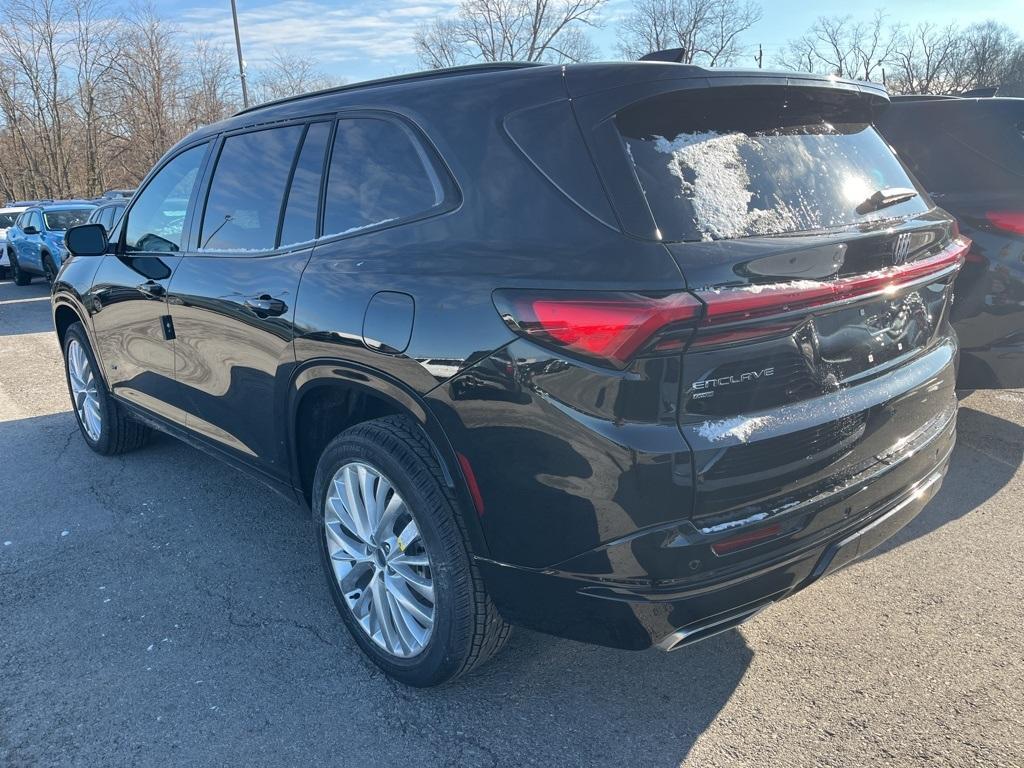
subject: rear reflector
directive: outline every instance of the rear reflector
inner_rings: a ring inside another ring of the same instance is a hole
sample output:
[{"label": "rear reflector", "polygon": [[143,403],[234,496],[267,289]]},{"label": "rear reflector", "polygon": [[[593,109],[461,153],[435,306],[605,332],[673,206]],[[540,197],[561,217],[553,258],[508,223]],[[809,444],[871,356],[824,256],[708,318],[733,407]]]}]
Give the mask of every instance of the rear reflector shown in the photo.
[{"label": "rear reflector", "polygon": [[782,529],[780,524],[776,523],[722,540],[712,545],[711,549],[717,555],[722,556],[774,537],[780,534]]},{"label": "rear reflector", "polygon": [[713,329],[713,334],[699,333],[697,343],[728,343],[787,332],[795,322],[784,318],[751,327],[719,330],[719,326],[760,318],[765,318],[893,291],[958,269],[971,245],[967,238],[957,237],[943,250],[931,256],[870,273],[828,281],[800,281],[682,292],[659,297],[627,292],[588,293],[569,291],[498,290],[494,295],[495,306],[511,329],[545,346],[553,347],[622,369],[637,352],[646,348],[655,336],[660,336],[649,349],[659,353],[683,349],[689,337],[666,338],[665,329]]},{"label": "rear reflector", "polygon": [[1024,211],[991,211],[986,213],[986,220],[995,227],[1001,230],[1017,234],[1024,234]]}]

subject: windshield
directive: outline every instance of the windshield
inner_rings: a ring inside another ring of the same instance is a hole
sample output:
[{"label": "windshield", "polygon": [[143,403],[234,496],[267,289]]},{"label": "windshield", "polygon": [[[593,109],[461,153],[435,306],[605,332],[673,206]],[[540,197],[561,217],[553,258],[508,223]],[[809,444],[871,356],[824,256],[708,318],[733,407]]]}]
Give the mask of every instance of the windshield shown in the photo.
[{"label": "windshield", "polygon": [[13,226],[14,222],[17,218],[19,214],[17,213],[0,213],[0,229],[5,229]]},{"label": "windshield", "polygon": [[[805,117],[794,123],[775,127],[762,116],[757,125],[738,117],[734,104],[727,118],[716,120],[715,110],[697,110],[699,117],[682,109],[652,115],[648,110],[620,115],[616,124],[659,229],[666,240],[715,240],[836,228],[869,221],[914,215],[929,208],[919,189],[873,127],[867,122],[833,122]],[[856,210],[879,189],[912,188],[920,193],[906,201],[861,213]],[[757,113],[759,105],[747,103],[750,113]]]},{"label": "windshield", "polygon": [[44,216],[47,229],[51,231],[62,231],[76,225],[86,223],[90,214],[93,209],[89,208],[79,209],[56,210],[45,212]]}]

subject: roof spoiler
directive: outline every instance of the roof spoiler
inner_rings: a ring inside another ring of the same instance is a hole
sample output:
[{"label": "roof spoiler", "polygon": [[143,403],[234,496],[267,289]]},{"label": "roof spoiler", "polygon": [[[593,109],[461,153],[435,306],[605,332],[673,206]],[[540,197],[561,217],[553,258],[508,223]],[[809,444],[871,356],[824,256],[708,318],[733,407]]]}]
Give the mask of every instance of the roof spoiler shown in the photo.
[{"label": "roof spoiler", "polygon": [[651,52],[641,57],[638,61],[652,61],[672,63],[683,63],[686,52],[685,48],[680,47],[678,48],[665,49]]}]

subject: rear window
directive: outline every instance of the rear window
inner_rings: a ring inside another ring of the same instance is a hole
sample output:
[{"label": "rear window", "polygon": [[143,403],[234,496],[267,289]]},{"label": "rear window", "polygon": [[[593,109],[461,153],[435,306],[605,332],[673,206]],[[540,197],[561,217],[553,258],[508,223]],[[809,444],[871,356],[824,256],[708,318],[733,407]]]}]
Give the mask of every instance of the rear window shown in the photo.
[{"label": "rear window", "polygon": [[0,213],[0,228],[5,229],[13,226],[14,222],[18,218],[18,213]]},{"label": "rear window", "polygon": [[86,223],[93,209],[91,208],[80,209],[58,210],[45,212],[44,216],[47,229],[51,231],[62,231],[74,226]]},{"label": "rear window", "polygon": [[883,115],[879,125],[881,130],[923,185],[935,194],[980,193],[1024,193],[1024,103],[999,101],[965,101],[928,103],[896,103]]},{"label": "rear window", "polygon": [[[646,199],[664,240],[715,240],[832,229],[870,221],[915,215],[929,208],[921,193],[869,121],[851,121],[848,113],[842,121],[815,114],[805,105],[789,114],[785,102],[745,100],[682,99],[677,96],[673,99],[657,98],[619,114],[616,124]],[[857,208],[879,188],[917,188],[920,196],[877,210],[858,213]]]}]

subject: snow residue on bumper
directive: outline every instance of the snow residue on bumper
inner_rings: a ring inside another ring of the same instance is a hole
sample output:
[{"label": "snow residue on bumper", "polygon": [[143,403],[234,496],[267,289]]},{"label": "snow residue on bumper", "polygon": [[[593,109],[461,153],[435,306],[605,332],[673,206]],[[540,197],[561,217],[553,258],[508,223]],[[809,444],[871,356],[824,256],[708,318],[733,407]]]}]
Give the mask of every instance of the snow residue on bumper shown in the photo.
[{"label": "snow residue on bumper", "polygon": [[726,439],[733,438],[741,442],[747,442],[752,434],[758,429],[767,425],[772,420],[768,417],[744,417],[740,416],[724,420],[704,423],[697,427],[697,434],[710,442],[719,442]]}]

